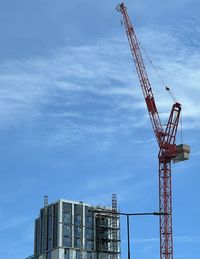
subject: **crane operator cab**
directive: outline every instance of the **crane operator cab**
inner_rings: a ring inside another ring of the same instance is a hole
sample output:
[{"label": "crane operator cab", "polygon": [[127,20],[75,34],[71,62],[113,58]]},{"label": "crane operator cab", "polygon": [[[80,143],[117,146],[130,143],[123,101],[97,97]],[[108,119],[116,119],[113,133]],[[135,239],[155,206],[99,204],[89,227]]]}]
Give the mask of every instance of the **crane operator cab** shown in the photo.
[{"label": "crane operator cab", "polygon": [[178,144],[180,145],[176,145],[176,156],[173,160],[174,163],[183,161],[188,160],[189,160],[190,148],[190,146],[185,144]]}]

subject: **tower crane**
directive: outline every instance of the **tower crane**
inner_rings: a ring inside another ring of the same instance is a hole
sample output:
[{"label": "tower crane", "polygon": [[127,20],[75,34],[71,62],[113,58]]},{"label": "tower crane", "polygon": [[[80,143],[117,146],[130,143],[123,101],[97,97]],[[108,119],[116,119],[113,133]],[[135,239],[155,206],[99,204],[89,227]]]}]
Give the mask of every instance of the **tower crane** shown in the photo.
[{"label": "tower crane", "polygon": [[135,65],[144,97],[154,133],[158,144],[159,150],[158,154],[159,168],[158,172],[159,174],[159,211],[161,212],[160,219],[160,259],[173,259],[173,244],[172,221],[172,197],[171,174],[171,164],[173,160],[177,162],[189,159],[189,154],[190,150],[188,145],[180,144],[182,145],[176,145],[176,137],[181,110],[181,104],[177,102],[173,103],[167,124],[165,128],[162,126],[159,114],[154,97],[152,89],[145,67],[141,52],[139,43],[137,39],[135,31],[128,16],[127,9],[123,2],[117,6],[117,11],[122,13],[124,25],[128,40]]}]

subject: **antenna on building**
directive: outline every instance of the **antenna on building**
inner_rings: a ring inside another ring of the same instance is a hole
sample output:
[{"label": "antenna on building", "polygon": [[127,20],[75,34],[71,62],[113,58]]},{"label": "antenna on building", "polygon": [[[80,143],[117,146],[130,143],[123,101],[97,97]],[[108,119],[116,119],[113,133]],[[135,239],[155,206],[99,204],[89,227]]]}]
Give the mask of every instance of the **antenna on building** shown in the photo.
[{"label": "antenna on building", "polygon": [[48,196],[46,194],[44,197],[44,207],[47,207],[48,205]]},{"label": "antenna on building", "polygon": [[117,211],[117,194],[112,194],[112,209],[113,211]]},{"label": "antenna on building", "polygon": [[113,212],[111,220],[111,229],[112,227],[111,234],[112,238],[111,243],[111,249],[114,253],[111,258],[116,259],[114,258],[118,258],[118,227],[118,220],[119,216],[117,214],[117,194],[112,194],[112,212]]}]

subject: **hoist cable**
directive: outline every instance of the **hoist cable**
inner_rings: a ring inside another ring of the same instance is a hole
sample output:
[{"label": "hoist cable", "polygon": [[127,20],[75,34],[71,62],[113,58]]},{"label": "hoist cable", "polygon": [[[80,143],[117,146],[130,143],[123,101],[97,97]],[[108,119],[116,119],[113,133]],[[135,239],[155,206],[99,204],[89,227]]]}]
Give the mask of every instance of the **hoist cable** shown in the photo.
[{"label": "hoist cable", "polygon": [[174,102],[177,102],[176,99],[171,90],[166,84],[160,74],[150,58],[144,48],[140,42],[139,43],[139,44],[141,47],[145,55],[149,61],[155,71],[159,78],[165,88],[165,89],[169,94],[171,98],[172,98]]}]

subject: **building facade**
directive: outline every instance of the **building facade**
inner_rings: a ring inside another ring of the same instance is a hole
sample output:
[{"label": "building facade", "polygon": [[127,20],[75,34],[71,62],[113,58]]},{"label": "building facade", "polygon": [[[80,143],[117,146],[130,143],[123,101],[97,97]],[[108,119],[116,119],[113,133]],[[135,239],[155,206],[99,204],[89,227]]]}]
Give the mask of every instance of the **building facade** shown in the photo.
[{"label": "building facade", "polygon": [[110,207],[94,206],[81,202],[77,202],[61,199],[60,200],[50,204],[45,204],[44,208],[41,209],[39,217],[35,221],[34,253],[33,259],[120,259],[120,231],[119,218],[116,212],[116,208]]}]

